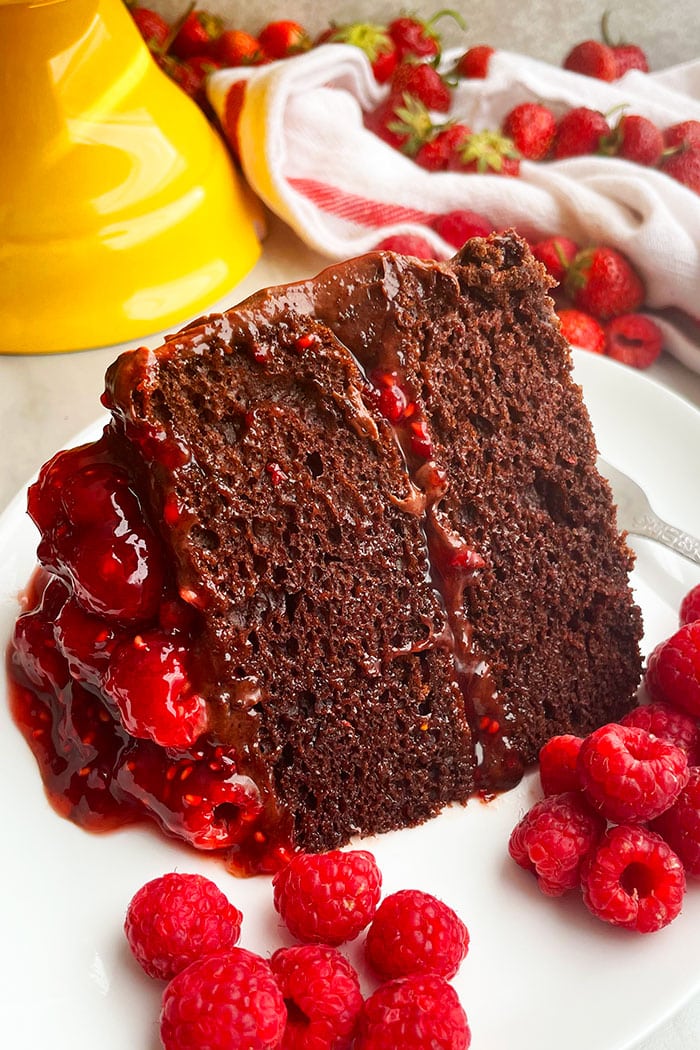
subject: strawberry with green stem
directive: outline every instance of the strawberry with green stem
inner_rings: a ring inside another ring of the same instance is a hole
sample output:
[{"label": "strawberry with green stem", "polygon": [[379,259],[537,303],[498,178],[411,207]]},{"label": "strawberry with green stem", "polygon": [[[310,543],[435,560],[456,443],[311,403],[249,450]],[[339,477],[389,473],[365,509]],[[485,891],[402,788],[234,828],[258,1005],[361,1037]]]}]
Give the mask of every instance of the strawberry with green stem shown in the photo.
[{"label": "strawberry with green stem", "polygon": [[567,270],[565,288],[575,307],[590,313],[598,320],[605,321],[623,314],[636,312],[645,300],[644,284],[627,259],[617,250],[604,246],[585,248],[579,252]]},{"label": "strawberry with green stem", "polygon": [[398,63],[398,51],[385,26],[372,23],[357,22],[330,28],[317,42],[344,43],[355,46],[364,51],[371,65],[374,76],[378,83],[385,83],[390,80]]},{"label": "strawberry with green stem", "polygon": [[484,174],[488,173],[509,176],[518,176],[520,172],[520,163],[519,156],[511,140],[497,131],[485,130],[471,134],[459,149],[449,169]]},{"label": "strawberry with green stem", "polygon": [[426,21],[413,16],[401,16],[390,22],[387,28],[397,50],[400,62],[407,57],[415,57],[429,60],[435,63],[439,61],[442,49],[440,36],[435,26],[438,21],[446,17],[452,18],[463,31],[466,27],[463,18],[457,11],[443,8]]}]

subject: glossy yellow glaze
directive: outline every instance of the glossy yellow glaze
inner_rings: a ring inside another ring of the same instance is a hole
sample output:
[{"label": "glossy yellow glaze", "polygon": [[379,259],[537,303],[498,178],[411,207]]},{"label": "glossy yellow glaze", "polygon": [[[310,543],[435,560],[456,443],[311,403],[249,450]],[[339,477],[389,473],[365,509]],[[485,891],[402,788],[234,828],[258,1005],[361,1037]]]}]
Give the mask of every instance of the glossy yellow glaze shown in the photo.
[{"label": "glossy yellow glaze", "polygon": [[121,0],[0,0],[0,351],[6,353],[42,353],[127,342],[168,327],[203,310],[225,294],[251,269],[260,252],[251,199],[243,192],[222,141],[196,105],[156,66]]}]

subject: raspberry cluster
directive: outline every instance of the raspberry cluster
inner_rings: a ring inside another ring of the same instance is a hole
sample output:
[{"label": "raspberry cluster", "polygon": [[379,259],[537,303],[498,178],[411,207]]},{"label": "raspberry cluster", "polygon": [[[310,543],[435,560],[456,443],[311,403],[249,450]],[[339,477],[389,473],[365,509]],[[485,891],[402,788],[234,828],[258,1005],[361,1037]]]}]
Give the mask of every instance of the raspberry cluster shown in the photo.
[{"label": "raspberry cluster", "polygon": [[[288,930],[300,943],[275,950],[269,960],[238,945],[242,916],[214,883],[200,875],[170,873],[146,883],[131,900],[123,926],[134,957],[149,976],[169,981],[164,991],[160,1022],[161,1041],[165,1050],[236,1050],[391,1050],[467,1050],[472,1039],[466,1015],[450,982],[467,953],[470,938],[466,926],[447,904],[420,890],[403,890],[380,899],[382,878],[373,855],[362,850],[336,851],[320,854],[297,854],[273,878],[273,904]],[[366,929],[365,956],[378,979],[377,986],[365,1001],[357,972],[338,946],[355,939]]]},{"label": "raspberry cluster", "polygon": [[534,805],[510,834],[509,852],[518,865],[534,873],[542,892],[555,897],[578,887],[591,914],[611,924],[646,933],[662,929],[680,913],[688,877],[700,877],[700,619],[699,590],[696,586],[681,602],[679,631],[655,648],[648,661],[645,682],[651,701],[630,711],[620,722],[605,725],[581,739],[572,735],[552,737],[540,751],[540,778],[545,797]]}]

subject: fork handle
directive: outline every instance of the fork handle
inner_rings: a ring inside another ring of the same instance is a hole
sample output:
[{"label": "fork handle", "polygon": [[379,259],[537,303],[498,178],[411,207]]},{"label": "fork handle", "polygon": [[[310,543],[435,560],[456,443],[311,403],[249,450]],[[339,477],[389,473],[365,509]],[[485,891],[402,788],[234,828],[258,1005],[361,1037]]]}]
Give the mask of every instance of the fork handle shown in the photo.
[{"label": "fork handle", "polygon": [[660,543],[686,558],[695,564],[700,566],[700,541],[689,534],[673,526],[654,515],[641,515],[635,519],[632,525],[628,528],[628,532],[651,539]]}]

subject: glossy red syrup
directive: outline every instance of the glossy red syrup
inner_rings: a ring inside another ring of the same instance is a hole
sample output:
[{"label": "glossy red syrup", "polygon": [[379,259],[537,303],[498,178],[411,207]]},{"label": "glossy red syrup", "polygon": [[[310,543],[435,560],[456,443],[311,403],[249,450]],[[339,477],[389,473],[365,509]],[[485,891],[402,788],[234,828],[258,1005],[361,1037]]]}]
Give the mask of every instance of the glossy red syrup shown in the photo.
[{"label": "glossy red syrup", "polygon": [[43,534],[38,553],[41,564],[26,594],[25,611],[17,620],[9,654],[12,711],[39,764],[49,799],[60,814],[91,830],[102,831],[133,822],[152,820],[166,832],[199,849],[222,851],[228,866],[241,875],[275,870],[290,856],[286,844],[272,846],[255,825],[262,806],[257,785],[237,771],[233,752],[207,734],[206,704],[197,683],[196,649],[199,613],[178,596],[159,541],[146,520],[127,469],[113,456],[108,432],[99,442],[54,457],[29,493],[29,512]]}]

